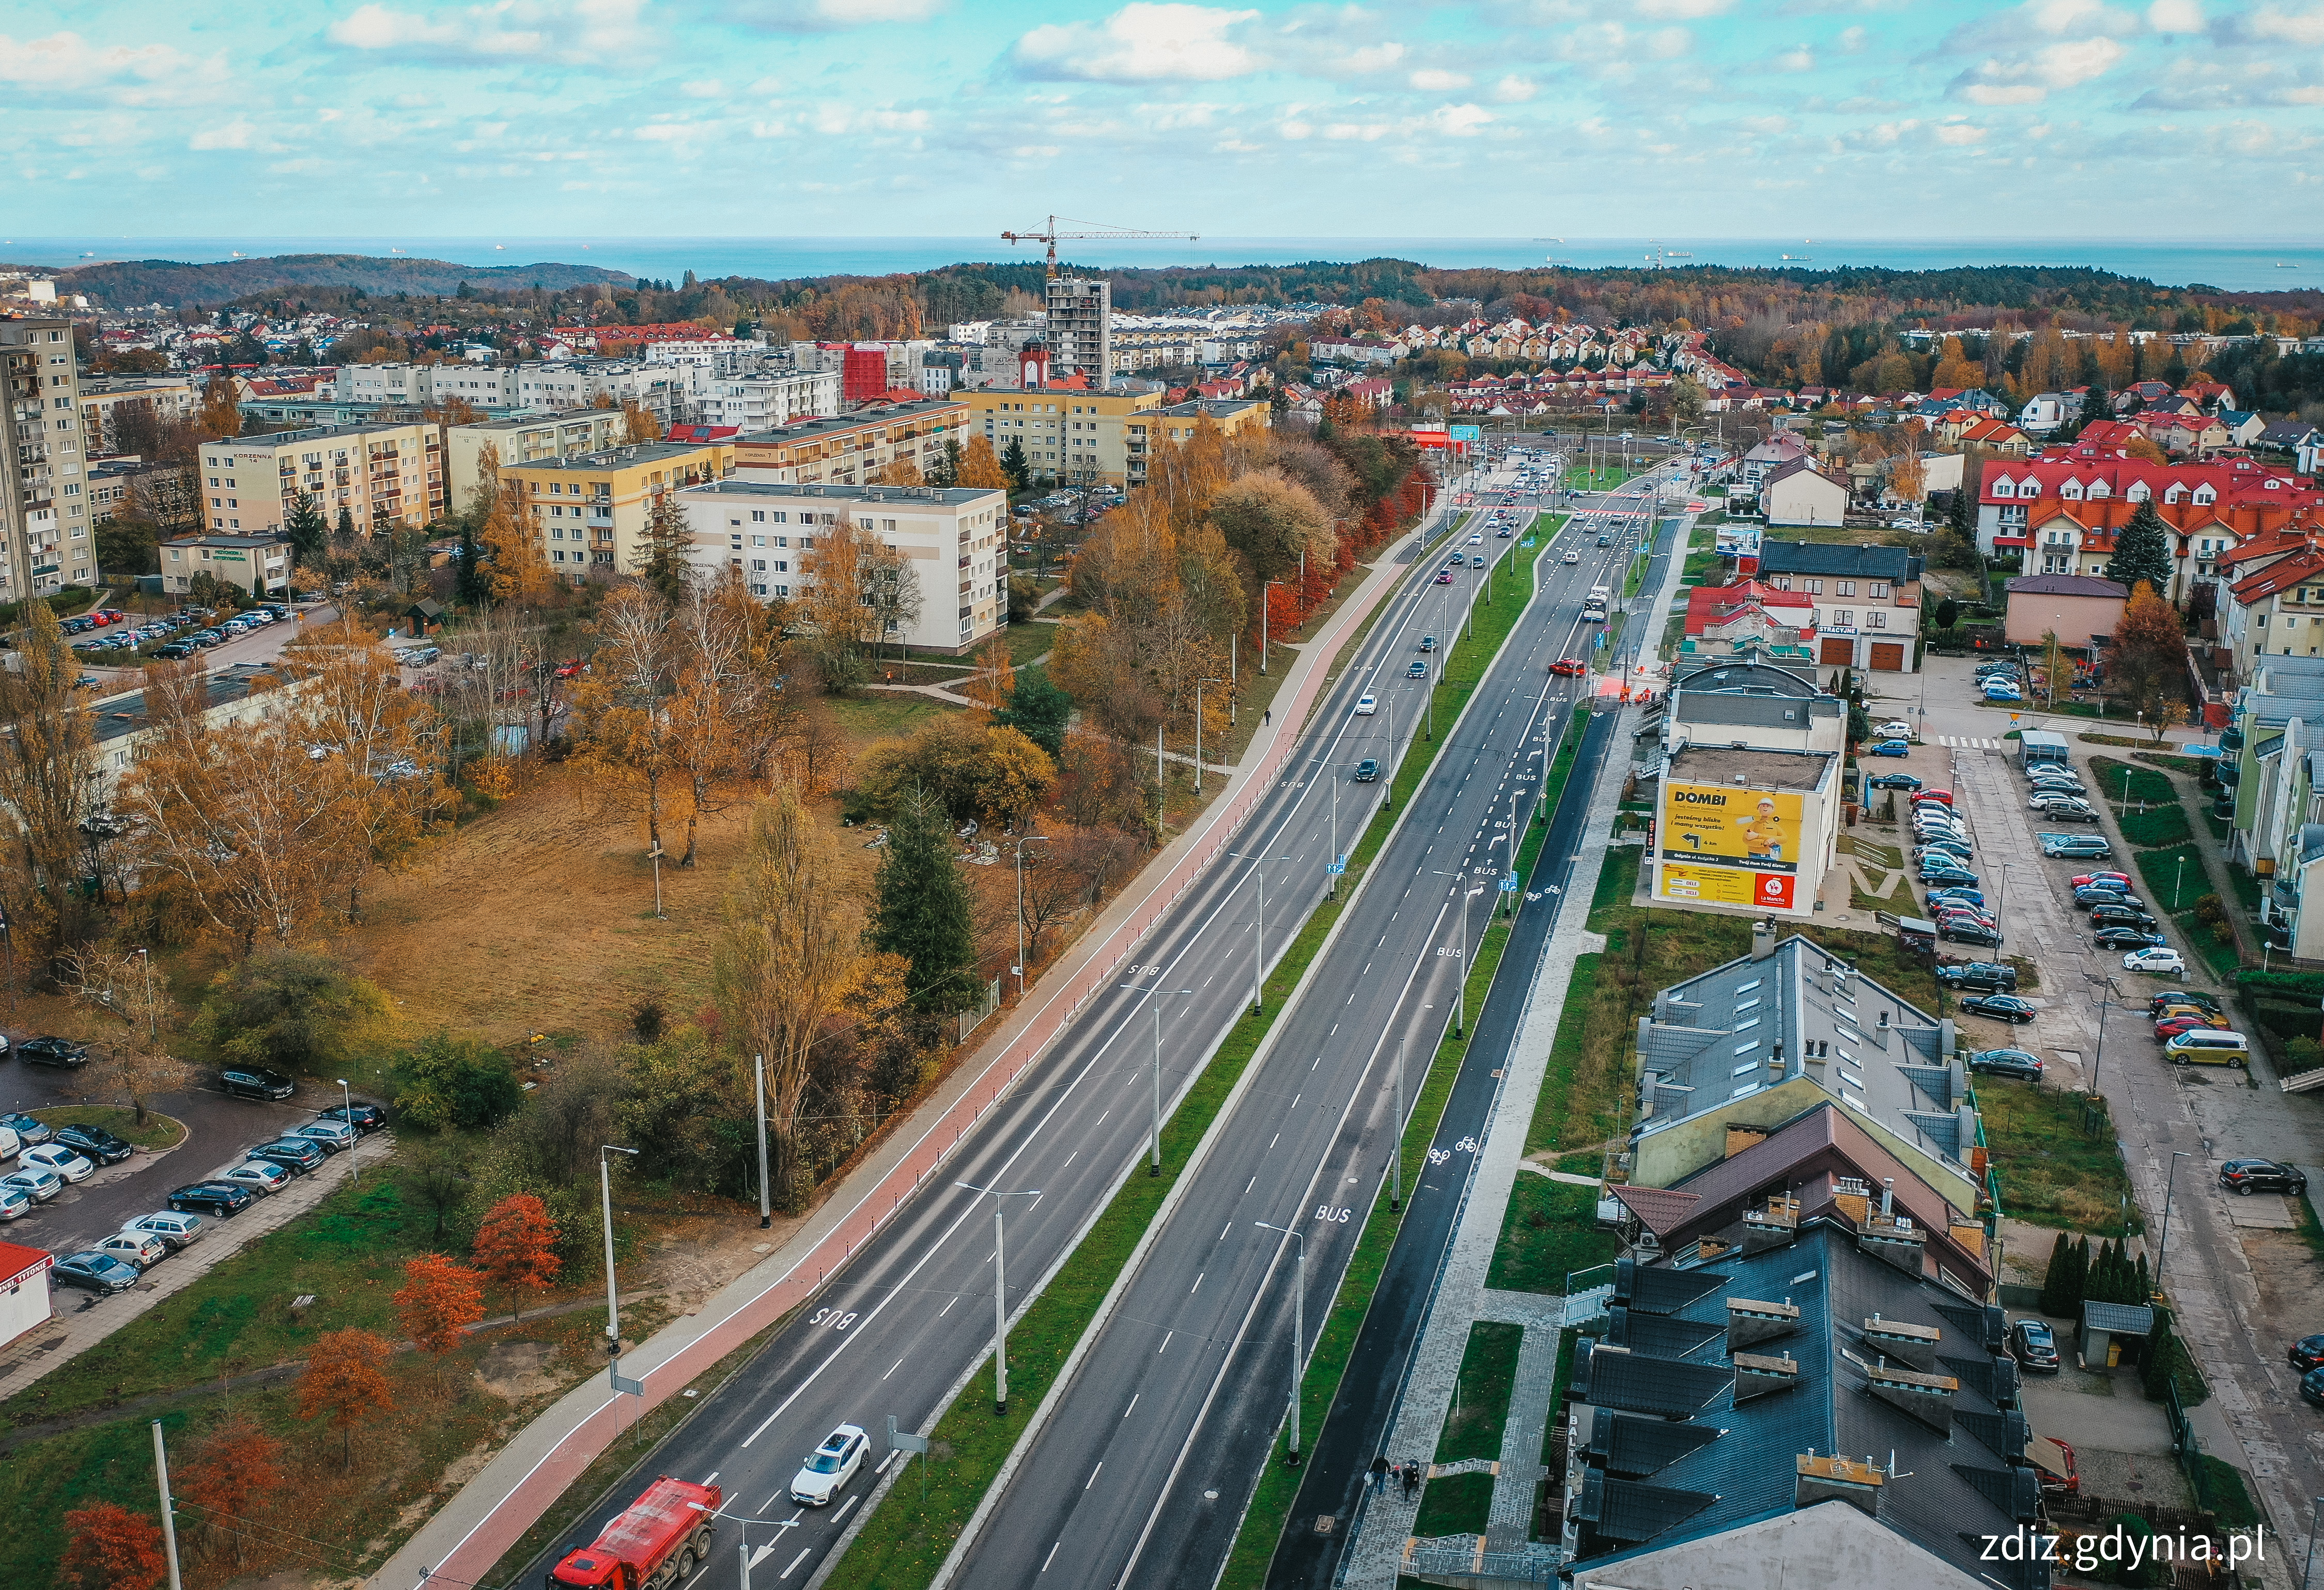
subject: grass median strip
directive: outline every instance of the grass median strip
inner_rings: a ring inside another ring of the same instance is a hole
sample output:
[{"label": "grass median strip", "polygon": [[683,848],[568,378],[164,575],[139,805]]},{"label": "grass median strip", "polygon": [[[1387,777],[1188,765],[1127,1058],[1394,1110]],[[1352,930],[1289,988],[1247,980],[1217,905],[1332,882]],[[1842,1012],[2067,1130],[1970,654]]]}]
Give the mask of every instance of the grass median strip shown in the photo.
[{"label": "grass median strip", "polygon": [[[893,1489],[872,1512],[825,1582],[829,1590],[902,1590],[931,1582],[1100,1306],[1341,914],[1354,898],[1354,886],[1385,843],[1395,817],[1386,807],[1376,810],[1350,856],[1347,888],[1317,905],[1268,979],[1265,1014],[1240,1018],[1163,1129],[1163,1177],[1128,1176],[1090,1232],[1009,1334],[1010,1411],[1004,1419],[992,1413],[990,1356],[933,1429],[925,1503],[917,1484]],[[1442,674],[1439,705],[1456,716],[1528,601],[1514,601],[1505,583],[1493,607],[1484,606],[1481,590],[1469,633],[1453,646]],[[1449,1092],[1461,1045],[1448,1040],[1421,1087],[1406,1146],[1406,1179],[1415,1178]],[[1389,786],[1397,806],[1410,797],[1436,750],[1422,740],[1410,745]],[[1471,978],[1480,997],[1508,933],[1498,921],[1480,943]],[[1546,830],[1535,823],[1523,856],[1528,867]],[[1370,1273],[1375,1279],[1388,1250],[1384,1241]],[[1346,1307],[1345,1287],[1334,1317]]]}]

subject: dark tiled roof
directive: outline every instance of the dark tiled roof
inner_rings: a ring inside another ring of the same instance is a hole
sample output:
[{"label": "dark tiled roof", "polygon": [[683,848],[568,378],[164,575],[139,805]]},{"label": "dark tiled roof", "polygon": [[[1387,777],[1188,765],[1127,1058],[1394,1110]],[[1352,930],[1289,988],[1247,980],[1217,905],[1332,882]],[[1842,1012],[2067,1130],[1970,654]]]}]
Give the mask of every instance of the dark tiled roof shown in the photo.
[{"label": "dark tiled roof", "polygon": [[1777,540],[1770,538],[1763,542],[1758,568],[1762,577],[1775,574],[1849,577],[1905,584],[1921,577],[1922,559],[1897,547]]},{"label": "dark tiled roof", "polygon": [[2128,590],[2120,584],[2096,576],[2071,574],[2044,574],[2010,578],[2005,587],[2012,594],[2020,593],[2127,599]]}]

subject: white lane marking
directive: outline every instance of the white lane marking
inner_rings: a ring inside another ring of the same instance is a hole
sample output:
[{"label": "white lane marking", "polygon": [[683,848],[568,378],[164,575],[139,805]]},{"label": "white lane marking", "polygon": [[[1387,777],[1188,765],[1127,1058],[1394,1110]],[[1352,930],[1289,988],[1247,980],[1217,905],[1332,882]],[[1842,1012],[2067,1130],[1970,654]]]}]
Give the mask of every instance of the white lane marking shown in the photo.
[{"label": "white lane marking", "polygon": [[1045,1558],[1040,1572],[1046,1573],[1062,1544],[1062,1538],[1053,1545],[1050,1552]]},{"label": "white lane marking", "polygon": [[802,1549],[786,1568],[777,1576],[779,1580],[786,1579],[812,1554],[813,1547]]},{"label": "white lane marking", "polygon": [[831,1515],[830,1521],[835,1524],[862,1498],[860,1493],[850,1497]]},{"label": "white lane marking", "polygon": [[714,1470],[701,1484],[706,1486],[715,1482],[721,1471]]},{"label": "white lane marking", "polygon": [[944,1309],[940,1310],[938,1318],[941,1319],[958,1300],[957,1294],[945,1304]]},{"label": "white lane marking", "polygon": [[1167,1332],[1164,1342],[1157,1349],[1157,1356],[1161,1352],[1166,1352],[1169,1342],[1175,1335],[1175,1331]]},{"label": "white lane marking", "polygon": [[1190,1295],[1198,1289],[1206,1273],[1198,1273],[1196,1280],[1190,1288]]},{"label": "white lane marking", "polygon": [[1084,1490],[1085,1492],[1093,1486],[1099,1472],[1102,1472],[1102,1461],[1101,1460],[1093,1470],[1088,1481],[1085,1482]]},{"label": "white lane marking", "polygon": [[1134,1408],[1139,1398],[1142,1393],[1133,1394],[1132,1402],[1126,1408],[1122,1417],[1126,1419]]},{"label": "white lane marking", "polygon": [[1254,1175],[1247,1184],[1246,1192],[1246,1196],[1255,1186],[1256,1176]]},{"label": "white lane marking", "polygon": [[886,1373],[880,1378],[883,1381],[892,1375],[896,1368],[900,1366],[901,1363],[905,1361],[904,1356],[899,1356],[895,1365],[891,1365],[890,1370]]},{"label": "white lane marking", "polygon": [[874,1473],[875,1476],[883,1474],[900,1454],[899,1450],[891,1449],[875,1468]]},{"label": "white lane marking", "polygon": [[1096,1126],[1102,1126],[1105,1118],[1110,1113],[1110,1108],[1102,1114],[1097,1122],[1093,1124],[1093,1131]]},{"label": "white lane marking", "polygon": [[1232,1222],[1229,1221],[1222,1228],[1219,1241],[1223,1241],[1232,1229]]}]

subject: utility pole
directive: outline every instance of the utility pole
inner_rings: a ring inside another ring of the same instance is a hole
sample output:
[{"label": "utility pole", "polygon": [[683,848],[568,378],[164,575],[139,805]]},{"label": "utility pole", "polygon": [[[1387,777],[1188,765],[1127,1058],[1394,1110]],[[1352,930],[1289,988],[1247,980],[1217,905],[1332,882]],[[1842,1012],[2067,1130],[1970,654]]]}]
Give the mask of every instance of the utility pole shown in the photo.
[{"label": "utility pole", "polygon": [[1010,1196],[1028,1196],[1037,1199],[1041,1195],[1039,1190],[1025,1190],[1005,1192],[961,1181],[955,1184],[980,1195],[990,1193],[996,1198],[994,1219],[995,1250],[993,1256],[995,1270],[994,1319],[995,1415],[1005,1417],[1008,1410],[1006,1349],[1007,1307],[1006,1303],[1004,1234],[1001,1199]]},{"label": "utility pole", "polygon": [[608,1309],[606,1330],[606,1349],[610,1355],[618,1356],[620,1345],[618,1309],[610,1185],[609,1153],[618,1152],[635,1156],[639,1150],[613,1145],[601,1145],[601,1191]]},{"label": "utility pole", "polygon": [[1166,992],[1185,996],[1191,995],[1193,990],[1166,990],[1134,985],[1120,985],[1126,990],[1150,995],[1153,1016],[1151,1112],[1151,1138],[1149,1176],[1157,1177],[1161,1174],[1160,1140],[1162,1128],[1161,1088],[1161,1048],[1160,1002]]},{"label": "utility pole", "polygon": [[162,1422],[158,1419],[152,1421],[152,1428],[161,1523],[171,1590],[181,1590],[181,1577]]},{"label": "utility pole", "polygon": [[1025,918],[1023,891],[1023,848],[1028,842],[1050,842],[1051,836],[1028,835],[1019,837],[1015,848],[1017,895],[1017,960],[1013,970],[1019,981],[1020,1002],[1023,997],[1025,987]]},{"label": "utility pole", "polygon": [[1301,1461],[1300,1395],[1304,1367],[1304,1306],[1305,1275],[1304,1236],[1297,1231],[1260,1221],[1253,1224],[1293,1237],[1296,1254],[1293,1297],[1294,1326],[1291,1339],[1291,1379],[1289,1417],[1289,1445],[1286,1459],[1286,1466],[1297,1467]]},{"label": "utility pole", "polygon": [[1252,862],[1256,885],[1257,908],[1254,923],[1254,946],[1252,1015],[1263,1013],[1264,862],[1277,859],[1229,852],[1229,858]]},{"label": "utility pole", "polygon": [[1395,1071],[1395,1112],[1392,1121],[1391,1144],[1392,1184],[1391,1212],[1399,1212],[1401,1205],[1401,1135],[1404,1125],[1404,1083],[1405,1040],[1399,1036]]},{"label": "utility pole", "polygon": [[[754,1054],[754,1089],[756,1102],[760,1226],[761,1229],[770,1228],[771,1222],[768,1132],[763,1053]],[[1020,878],[1020,911],[1021,907],[1021,881]]]},{"label": "utility pole", "polygon": [[1197,699],[1194,718],[1194,794],[1199,798],[1202,789],[1203,764],[1202,749],[1203,712],[1203,691],[1204,685],[1229,683],[1211,678],[1203,678],[1196,681]]}]

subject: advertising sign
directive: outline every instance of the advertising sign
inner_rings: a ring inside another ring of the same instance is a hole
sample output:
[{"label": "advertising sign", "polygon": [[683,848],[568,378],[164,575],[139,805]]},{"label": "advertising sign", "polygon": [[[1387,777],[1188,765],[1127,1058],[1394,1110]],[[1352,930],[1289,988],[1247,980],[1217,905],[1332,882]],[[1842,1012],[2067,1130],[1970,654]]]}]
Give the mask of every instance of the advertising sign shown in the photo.
[{"label": "advertising sign", "polygon": [[1450,437],[1455,443],[1475,444],[1480,441],[1482,434],[1480,427],[1473,424],[1452,424],[1447,427]]},{"label": "advertising sign", "polygon": [[1666,859],[1684,861],[1714,859],[1712,863],[1758,870],[1795,872],[1802,837],[1803,797],[1798,792],[1764,790],[1743,786],[1714,786],[1672,783],[1665,785],[1660,832]]},{"label": "advertising sign", "polygon": [[1748,871],[1728,867],[1697,867],[1666,862],[1662,869],[1659,897],[1682,902],[1696,902],[1773,909],[1790,909],[1794,904],[1795,878],[1787,874]]},{"label": "advertising sign", "polygon": [[1763,532],[1759,527],[1722,525],[1715,528],[1714,549],[1720,556],[1757,557],[1760,554]]}]

